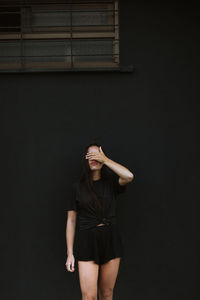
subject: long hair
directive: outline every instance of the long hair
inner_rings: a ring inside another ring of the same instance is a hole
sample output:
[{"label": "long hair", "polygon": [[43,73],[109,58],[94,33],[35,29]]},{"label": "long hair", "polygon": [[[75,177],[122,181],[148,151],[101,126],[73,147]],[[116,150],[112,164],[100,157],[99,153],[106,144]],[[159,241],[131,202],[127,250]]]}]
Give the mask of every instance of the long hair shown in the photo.
[{"label": "long hair", "polygon": [[[82,161],[83,168],[82,173],[80,180],[86,187],[93,199],[93,206],[97,212],[102,212],[102,208],[100,199],[99,195],[95,192],[92,178],[92,172],[89,165],[88,161],[85,157],[88,151],[88,148],[92,146],[96,146],[101,147],[105,155],[107,155],[107,154],[103,147],[99,143],[94,141],[87,145],[84,150]],[[101,178],[104,179],[108,178],[109,176],[109,172],[107,166],[103,165],[100,172],[101,172]],[[90,204],[88,203],[87,203],[88,205]]]}]

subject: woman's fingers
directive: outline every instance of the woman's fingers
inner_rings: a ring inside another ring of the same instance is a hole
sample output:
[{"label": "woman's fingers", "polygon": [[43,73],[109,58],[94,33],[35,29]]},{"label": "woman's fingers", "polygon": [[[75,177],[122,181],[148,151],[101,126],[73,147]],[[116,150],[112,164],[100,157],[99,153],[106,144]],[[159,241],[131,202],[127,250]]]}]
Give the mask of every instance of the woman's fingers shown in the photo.
[{"label": "woman's fingers", "polygon": [[67,271],[73,272],[75,270],[74,266],[74,262],[66,262],[66,265]]},{"label": "woman's fingers", "polygon": [[74,271],[74,264],[72,262],[71,267],[71,271]]},{"label": "woman's fingers", "polygon": [[72,264],[71,262],[69,265],[69,269],[71,272],[72,266],[71,268]]},{"label": "woman's fingers", "polygon": [[94,159],[99,157],[99,154],[94,153],[96,154],[93,153],[89,154],[91,153],[87,154],[86,153],[86,158],[88,158],[92,159],[93,158]]}]

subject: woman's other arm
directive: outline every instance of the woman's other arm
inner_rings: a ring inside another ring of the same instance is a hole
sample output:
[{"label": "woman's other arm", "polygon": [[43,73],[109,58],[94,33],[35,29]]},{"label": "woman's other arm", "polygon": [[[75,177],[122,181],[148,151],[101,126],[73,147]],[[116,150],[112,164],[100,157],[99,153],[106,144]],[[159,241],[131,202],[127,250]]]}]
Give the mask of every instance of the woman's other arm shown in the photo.
[{"label": "woman's other arm", "polygon": [[73,250],[75,235],[76,224],[77,212],[74,210],[69,210],[66,224],[66,238],[67,254],[66,267],[68,271],[72,272],[75,270],[74,266],[75,262],[74,253],[73,255]]}]

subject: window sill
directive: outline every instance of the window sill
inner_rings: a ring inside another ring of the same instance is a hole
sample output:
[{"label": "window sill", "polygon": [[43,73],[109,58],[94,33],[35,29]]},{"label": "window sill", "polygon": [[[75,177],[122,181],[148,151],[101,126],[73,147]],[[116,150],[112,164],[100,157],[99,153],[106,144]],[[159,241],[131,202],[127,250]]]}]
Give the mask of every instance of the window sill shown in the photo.
[{"label": "window sill", "polygon": [[112,67],[108,67],[86,68],[88,67],[80,68],[61,68],[63,69],[57,68],[47,68],[49,69],[43,68],[35,68],[17,69],[0,69],[0,73],[33,73],[40,72],[38,73],[59,72],[112,72],[129,73],[133,73],[135,69],[133,65],[128,65],[126,66]]}]

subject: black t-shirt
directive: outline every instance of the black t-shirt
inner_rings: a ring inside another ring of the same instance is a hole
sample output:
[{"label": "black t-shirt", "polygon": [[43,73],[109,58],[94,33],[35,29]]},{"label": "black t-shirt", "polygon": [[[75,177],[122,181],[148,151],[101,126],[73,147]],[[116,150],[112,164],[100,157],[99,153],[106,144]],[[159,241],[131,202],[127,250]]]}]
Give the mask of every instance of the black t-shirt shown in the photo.
[{"label": "black t-shirt", "polygon": [[119,177],[115,174],[110,174],[107,179],[101,178],[98,180],[93,180],[93,183],[95,191],[98,195],[101,202],[102,208],[101,213],[94,209],[93,202],[95,201],[87,189],[87,187],[82,182],[78,181],[74,182],[72,187],[73,193],[71,198],[67,202],[67,206],[66,210],[75,210],[78,214],[78,221],[79,229],[87,229],[97,225],[98,224],[103,222],[100,221],[104,218],[109,218],[116,217],[116,197],[120,194],[126,191],[126,185],[121,186],[118,181]]}]

